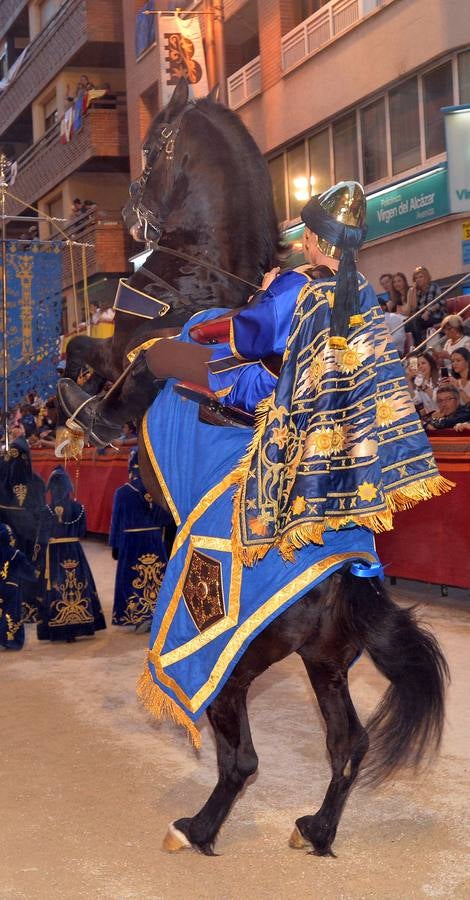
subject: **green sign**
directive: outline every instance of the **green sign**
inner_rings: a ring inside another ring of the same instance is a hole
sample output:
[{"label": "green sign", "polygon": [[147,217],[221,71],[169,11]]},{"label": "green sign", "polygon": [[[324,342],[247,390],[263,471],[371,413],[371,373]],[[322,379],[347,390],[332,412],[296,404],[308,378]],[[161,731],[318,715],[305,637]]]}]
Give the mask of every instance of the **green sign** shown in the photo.
[{"label": "green sign", "polygon": [[367,241],[374,240],[427,222],[449,214],[449,207],[446,169],[438,169],[393,187],[388,188],[367,198],[367,218],[368,228]]}]

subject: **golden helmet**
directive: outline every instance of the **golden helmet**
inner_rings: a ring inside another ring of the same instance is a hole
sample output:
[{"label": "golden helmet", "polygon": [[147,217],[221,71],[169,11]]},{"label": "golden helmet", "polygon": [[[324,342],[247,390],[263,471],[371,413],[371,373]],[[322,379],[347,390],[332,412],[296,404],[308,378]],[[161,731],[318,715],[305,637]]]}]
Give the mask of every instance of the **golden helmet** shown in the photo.
[{"label": "golden helmet", "polygon": [[[326,212],[336,221],[353,227],[363,227],[366,221],[366,198],[362,185],[355,181],[344,181],[336,184],[318,196],[317,200]],[[339,258],[341,254],[341,248],[331,243],[318,234],[318,246],[322,253],[331,258]],[[309,227],[307,215],[302,214],[305,224]],[[303,212],[308,212],[308,203]]]}]

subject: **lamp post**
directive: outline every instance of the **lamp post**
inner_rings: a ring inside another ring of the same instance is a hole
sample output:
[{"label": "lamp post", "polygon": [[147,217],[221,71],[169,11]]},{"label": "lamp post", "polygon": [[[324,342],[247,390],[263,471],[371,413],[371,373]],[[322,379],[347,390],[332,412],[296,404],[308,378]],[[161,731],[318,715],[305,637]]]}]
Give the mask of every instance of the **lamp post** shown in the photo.
[{"label": "lamp post", "polygon": [[8,359],[7,336],[7,285],[6,262],[6,219],[5,210],[7,179],[7,172],[9,165],[7,158],[2,152],[0,155],[0,197],[1,223],[1,243],[2,251],[1,255],[2,271],[2,317],[3,339],[2,350],[4,420],[5,449],[8,451],[9,447],[8,424]]}]

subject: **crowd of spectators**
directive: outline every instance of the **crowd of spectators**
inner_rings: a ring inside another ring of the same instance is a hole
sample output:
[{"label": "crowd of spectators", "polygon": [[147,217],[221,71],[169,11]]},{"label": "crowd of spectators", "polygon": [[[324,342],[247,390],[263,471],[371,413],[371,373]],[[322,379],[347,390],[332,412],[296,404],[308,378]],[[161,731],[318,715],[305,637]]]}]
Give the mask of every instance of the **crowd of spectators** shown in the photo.
[{"label": "crowd of spectators", "polygon": [[[384,273],[379,279],[382,290],[378,297],[394,342],[404,361],[405,371],[411,395],[425,427],[430,432],[441,429],[465,430],[470,427],[470,329],[460,315],[447,315],[446,299],[439,299],[440,287],[433,281],[427,268],[420,266],[413,271],[411,286],[404,272]],[[410,322],[408,318],[420,310],[424,311]],[[433,300],[437,301],[427,309],[423,308]]]}]

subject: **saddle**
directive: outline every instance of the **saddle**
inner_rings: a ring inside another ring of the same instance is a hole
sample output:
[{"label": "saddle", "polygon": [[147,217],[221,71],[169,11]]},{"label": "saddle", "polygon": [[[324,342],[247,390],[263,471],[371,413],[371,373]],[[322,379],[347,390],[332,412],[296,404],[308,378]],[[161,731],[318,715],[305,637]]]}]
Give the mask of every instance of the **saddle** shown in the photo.
[{"label": "saddle", "polygon": [[174,385],[175,392],[184,398],[199,404],[199,420],[207,424],[222,427],[238,427],[245,428],[254,426],[254,415],[236,407],[224,406],[219,402],[215,394],[209,390],[189,382],[182,382]]}]

